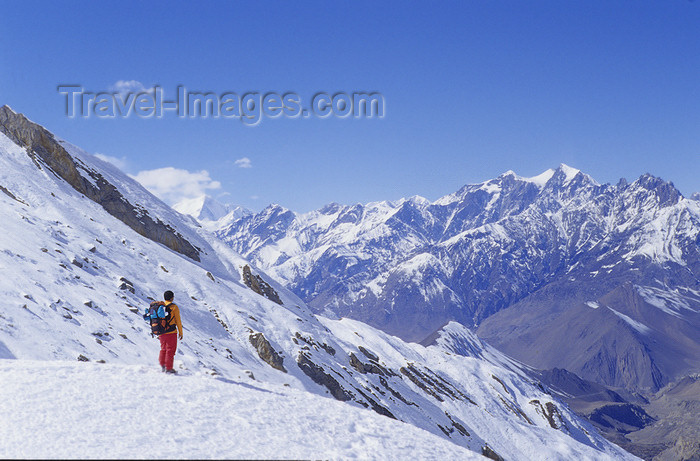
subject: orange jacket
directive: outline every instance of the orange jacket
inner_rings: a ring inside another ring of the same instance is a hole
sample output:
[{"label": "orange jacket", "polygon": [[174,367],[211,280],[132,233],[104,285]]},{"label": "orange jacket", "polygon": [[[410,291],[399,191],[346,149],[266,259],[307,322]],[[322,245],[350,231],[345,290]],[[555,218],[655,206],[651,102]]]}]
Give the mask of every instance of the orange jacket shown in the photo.
[{"label": "orange jacket", "polygon": [[171,314],[168,319],[168,326],[176,325],[177,329],[169,332],[163,334],[173,334],[178,332],[181,337],[183,334],[183,329],[180,315],[179,311],[179,307],[175,304],[169,301],[165,301],[165,305],[170,307]]}]

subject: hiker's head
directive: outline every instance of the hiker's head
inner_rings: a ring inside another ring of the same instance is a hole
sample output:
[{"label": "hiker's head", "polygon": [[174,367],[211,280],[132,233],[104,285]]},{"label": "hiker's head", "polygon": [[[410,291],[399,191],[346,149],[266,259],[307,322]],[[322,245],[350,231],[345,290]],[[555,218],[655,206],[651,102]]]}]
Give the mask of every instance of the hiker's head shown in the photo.
[{"label": "hiker's head", "polygon": [[167,301],[173,301],[174,297],[174,295],[172,291],[169,290],[164,293],[164,300]]}]

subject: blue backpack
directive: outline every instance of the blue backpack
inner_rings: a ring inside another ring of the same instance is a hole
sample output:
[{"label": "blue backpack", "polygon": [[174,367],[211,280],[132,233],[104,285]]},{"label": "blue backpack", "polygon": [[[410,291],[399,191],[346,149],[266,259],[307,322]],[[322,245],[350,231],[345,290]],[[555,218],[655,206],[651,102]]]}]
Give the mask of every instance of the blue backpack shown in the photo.
[{"label": "blue backpack", "polygon": [[168,318],[170,309],[166,307],[162,301],[153,301],[147,309],[142,317],[150,323],[152,336],[158,336],[166,332],[167,328]]}]

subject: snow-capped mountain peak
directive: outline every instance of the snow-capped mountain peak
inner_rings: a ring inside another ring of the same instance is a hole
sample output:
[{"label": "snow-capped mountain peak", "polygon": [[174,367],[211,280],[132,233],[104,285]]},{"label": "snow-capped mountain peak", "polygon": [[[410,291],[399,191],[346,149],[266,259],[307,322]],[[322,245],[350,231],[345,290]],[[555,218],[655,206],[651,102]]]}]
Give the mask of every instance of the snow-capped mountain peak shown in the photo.
[{"label": "snow-capped mountain peak", "polygon": [[208,195],[203,195],[199,197],[189,199],[185,199],[173,206],[173,209],[183,214],[191,216],[199,221],[217,221],[225,217],[229,220],[239,219],[252,213],[251,211],[237,205],[225,204],[220,202]]}]

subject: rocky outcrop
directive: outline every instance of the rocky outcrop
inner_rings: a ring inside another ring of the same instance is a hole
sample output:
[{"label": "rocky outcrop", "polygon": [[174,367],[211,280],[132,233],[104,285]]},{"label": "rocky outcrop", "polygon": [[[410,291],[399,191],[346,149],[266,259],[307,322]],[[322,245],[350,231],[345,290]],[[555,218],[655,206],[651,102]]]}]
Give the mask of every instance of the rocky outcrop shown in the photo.
[{"label": "rocky outcrop", "polygon": [[283,372],[287,372],[283,364],[283,359],[280,354],[276,352],[269,342],[262,333],[254,333],[249,336],[249,341],[255,348],[260,358],[274,368]]},{"label": "rocky outcrop", "polygon": [[77,191],[100,205],[110,214],[141,235],[165,246],[196,261],[200,261],[200,251],[169,225],[156,218],[152,218],[147,211],[129,202],[114,185],[110,184],[103,176],[84,165],[79,159],[73,158],[51,133],[39,125],[28,120],[24,115],[15,113],[6,105],[0,108],[0,131],[18,145],[27,149],[27,153],[39,168],[45,167],[72,186]]},{"label": "rocky outcrop", "polygon": [[313,362],[307,354],[300,351],[297,359],[297,363],[300,369],[316,383],[327,388],[331,394],[338,400],[343,401],[353,400],[353,395],[341,386],[339,382],[332,376],[324,371],[323,367],[320,366]]},{"label": "rocky outcrop", "polygon": [[551,402],[547,402],[543,405],[539,400],[533,400],[528,402],[535,407],[538,414],[542,415],[548,422],[551,427],[555,429],[559,429],[563,428],[566,429],[566,424],[559,410],[555,404]]},{"label": "rocky outcrop", "polygon": [[446,381],[438,375],[427,368],[420,369],[415,365],[410,363],[405,367],[401,367],[400,372],[422,390],[433,397],[440,402],[443,402],[445,397],[455,400],[464,400],[476,406],[474,401],[450,383]]},{"label": "rocky outcrop", "polygon": [[255,292],[278,304],[282,305],[283,304],[277,292],[265,281],[264,281],[260,275],[253,274],[249,265],[245,265],[242,271],[244,283]]},{"label": "rocky outcrop", "polygon": [[20,203],[26,204],[25,202],[18,198],[10,191],[6,188],[1,185],[0,186],[0,192],[2,192],[12,199]]},{"label": "rocky outcrop", "polygon": [[492,449],[487,445],[485,445],[482,449],[482,455],[486,457],[495,461],[503,461],[505,460]]},{"label": "rocky outcrop", "polygon": [[375,362],[379,362],[379,358],[378,355],[377,355],[366,348],[360,345],[358,348],[366,357]]},{"label": "rocky outcrop", "polygon": [[349,355],[350,361],[350,365],[356,370],[361,373],[366,374],[368,373],[382,375],[380,376],[397,375],[394,371],[383,366],[378,363],[378,359],[376,360],[372,360],[368,363],[362,362],[352,351]]},{"label": "rocky outcrop", "polygon": [[352,388],[358,395],[342,386],[338,380],[325,371],[323,367],[315,363],[307,353],[300,351],[297,359],[297,363],[300,369],[316,383],[325,387],[337,400],[344,401],[355,401],[366,408],[370,408],[374,411],[379,414],[393,419],[397,419],[390,410],[380,404],[373,398],[368,395],[372,391],[366,388],[364,391],[356,386]]},{"label": "rocky outcrop", "polygon": [[298,332],[297,331],[292,339],[295,344],[299,344],[299,341],[305,342],[308,346],[313,347],[317,352],[320,348],[330,355],[335,356],[336,352],[333,347],[325,343],[314,340],[312,337],[307,337]]}]

